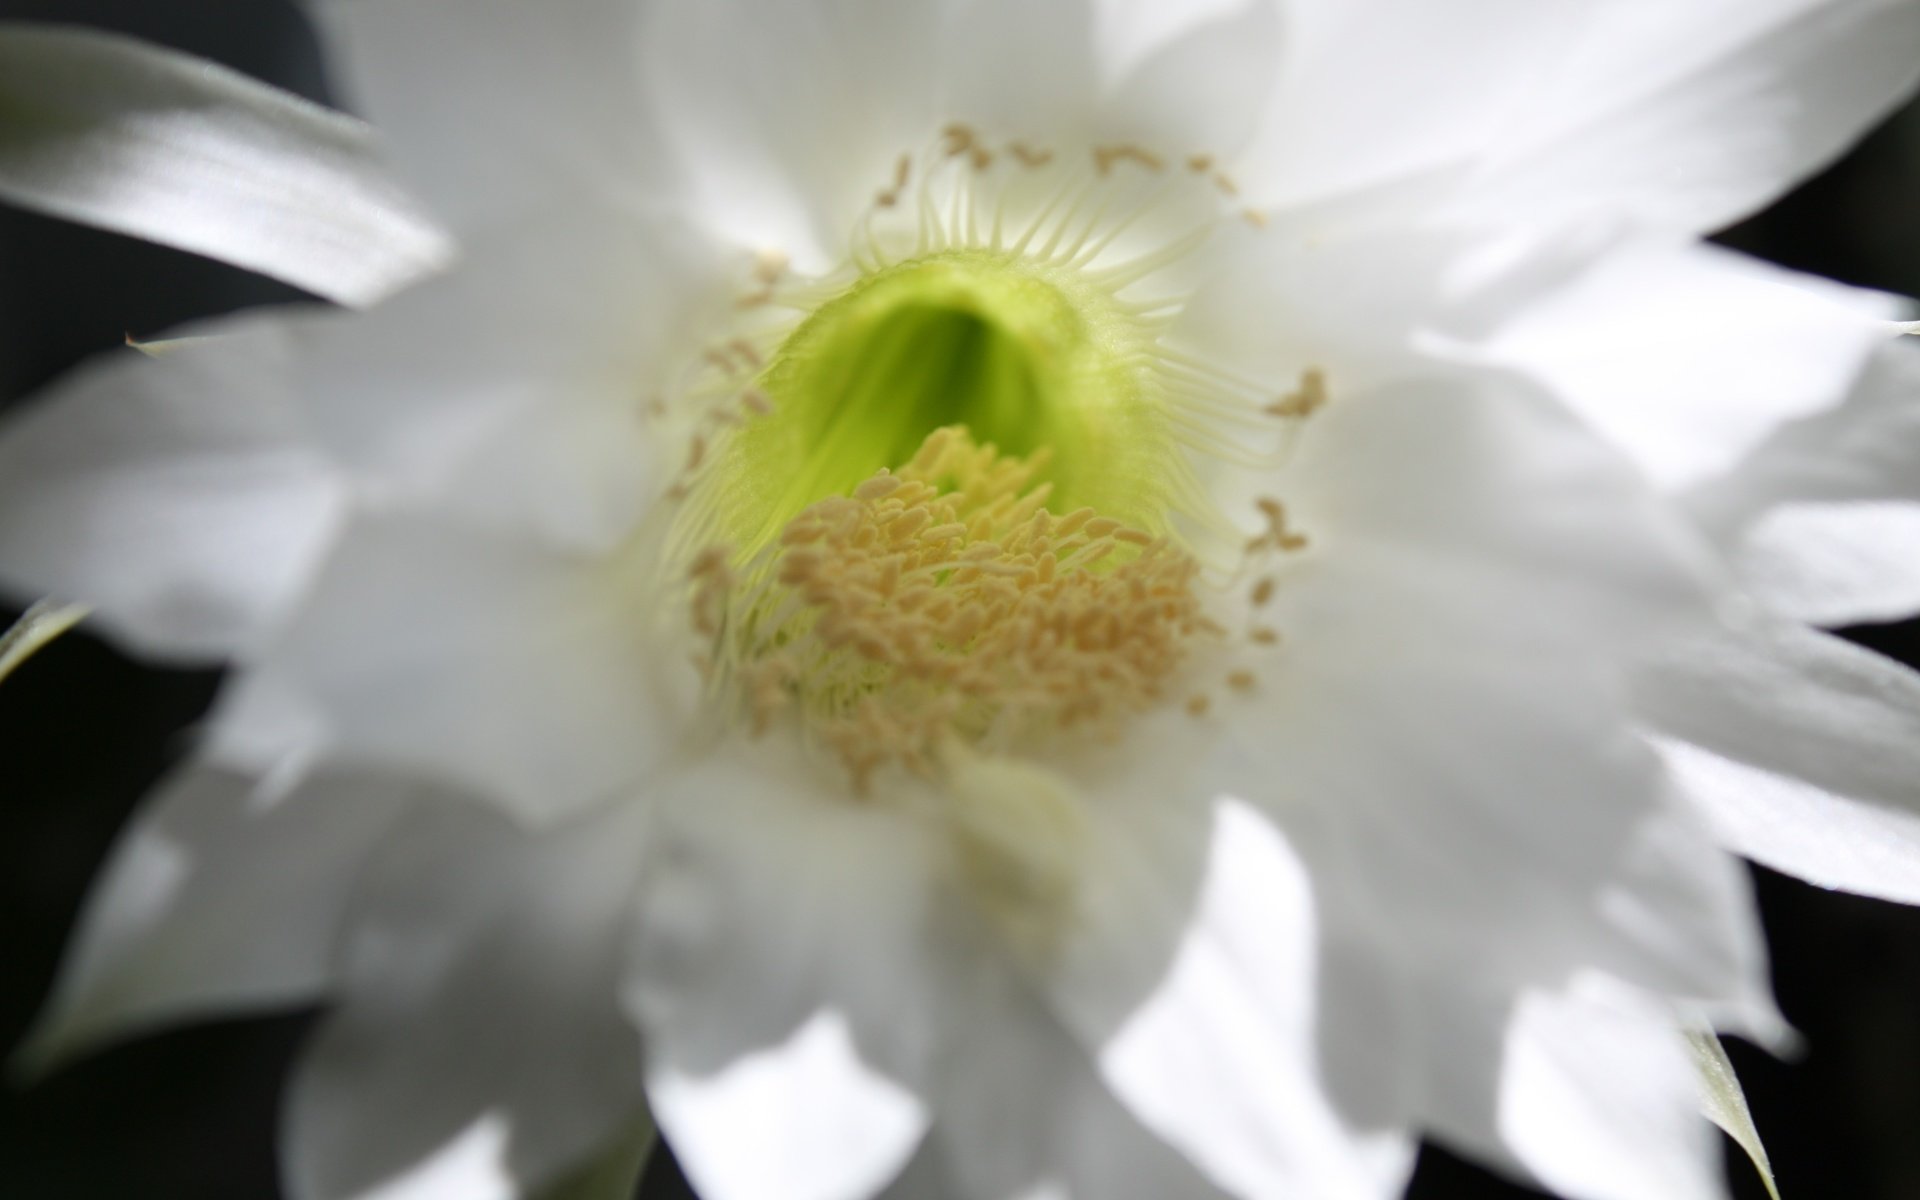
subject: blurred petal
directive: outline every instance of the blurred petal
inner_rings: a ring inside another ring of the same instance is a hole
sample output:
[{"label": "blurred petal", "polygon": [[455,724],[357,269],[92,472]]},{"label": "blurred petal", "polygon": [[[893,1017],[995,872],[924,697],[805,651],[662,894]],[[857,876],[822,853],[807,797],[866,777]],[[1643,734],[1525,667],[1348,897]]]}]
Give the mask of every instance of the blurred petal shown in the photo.
[{"label": "blurred petal", "polygon": [[1701,1110],[1691,1055],[1672,1014],[1601,976],[1587,976],[1561,991],[1531,991],[1510,1007],[1460,990],[1451,1003],[1430,1007],[1431,1043],[1456,1048],[1447,1057],[1457,1070],[1436,1076],[1430,1110],[1441,1138],[1569,1200],[1722,1200],[1719,1147]]},{"label": "blurred petal", "polygon": [[1920,544],[1920,344],[1902,339],[1885,341],[1841,405],[1784,426],[1732,469],[1694,489],[1685,499],[1704,526],[1728,548],[1743,586],[1770,609],[1811,623],[1833,625],[1894,619],[1920,610],[1920,557],[1909,548]]},{"label": "blurred petal", "polygon": [[1900,101],[1920,75],[1920,9],[1906,0],[1614,0],[1566,7],[1572,26],[1563,50],[1536,77],[1537,87],[1517,106],[1467,192],[1466,210],[1488,221],[1537,220],[1590,213],[1685,233],[1708,233],[1755,211],[1829,162]]},{"label": "blurred petal", "polygon": [[648,1095],[661,1128],[698,1193],[709,1200],[814,1200],[875,1193],[897,1174],[925,1131],[929,1113],[910,1082],[927,1077],[942,1014],[940,954],[929,906],[936,866],[922,831],[895,806],[849,804],[834,770],[774,742],[732,739],[665,786],[654,858],[643,890],[625,998],[647,1038]]},{"label": "blurred petal", "polygon": [[446,264],[452,245],[388,176],[373,135],[365,125],[209,62],[112,33],[8,21],[0,29],[0,197],[28,208],[211,256],[277,278],[343,304],[367,304]]},{"label": "blurred petal", "polygon": [[[1216,1184],[1235,1194],[1339,1198],[1397,1196],[1410,1160],[1393,1133],[1356,1130],[1336,1108],[1320,1075],[1316,1015],[1318,938],[1309,881],[1296,855],[1266,820],[1238,801],[1222,800],[1214,807],[1201,861],[1185,862],[1188,835],[1135,802],[1126,817],[1109,811],[1092,831],[1101,841],[1090,849],[1081,929],[1058,962],[1037,976],[1060,1018],[1097,1060],[1102,1077],[1140,1121],[1192,1160]],[[1202,869],[1195,895],[1185,882]]]},{"label": "blurred petal", "polygon": [[369,1194],[421,1200],[452,1194],[419,1170],[442,1153],[493,1130],[490,1151],[470,1158],[524,1194],[583,1161],[622,1126],[642,1103],[639,1036],[618,1005],[616,986],[642,852],[644,810],[624,803],[534,835],[482,806],[464,803],[417,813],[388,833],[363,878],[339,950],[338,1000],[298,1067],[286,1115],[290,1189],[296,1200],[332,1200]]},{"label": "blurred petal", "polygon": [[894,1200],[1006,1200],[1010,1197],[1108,1197],[1132,1195],[1177,1200],[1225,1199],[1195,1168],[1128,1113],[1096,1075],[1086,1053],[1039,1002],[1031,989],[983,946],[954,963],[950,1047],[929,1089],[934,1122],[918,1155],[887,1195]]},{"label": "blurred petal", "polygon": [[158,359],[124,351],[85,365],[0,428],[0,581],[29,595],[56,594],[93,607],[102,626],[150,654],[203,659],[244,653],[260,639],[300,588],[331,535],[344,499],[344,485],[323,457],[308,448],[287,392],[283,368],[288,353],[284,333],[274,322],[251,318],[230,325],[232,334],[193,341]]},{"label": "blurred petal", "polygon": [[633,194],[651,171],[656,182],[664,176],[657,133],[648,124],[640,92],[643,6],[628,0],[567,0],[531,5],[512,0],[463,0],[455,18],[433,0],[308,0],[350,107],[363,112],[390,142],[409,179],[463,234],[510,221],[528,211],[571,196]]},{"label": "blurred petal", "polygon": [[361,863],[404,810],[419,799],[418,788],[377,777],[328,773],[308,779],[283,798],[244,775],[211,765],[185,770],[149,803],[120,842],[86,907],[44,1016],[22,1055],[30,1068],[46,1068],[109,1035],[222,1012],[311,1002],[328,990],[332,949]]},{"label": "blurred petal", "polygon": [[[216,710],[216,733],[227,746],[280,755],[325,752],[335,761],[399,768],[458,783],[532,822],[553,819],[625,793],[657,768],[674,735],[654,689],[663,666],[644,636],[648,622],[606,564],[554,549],[533,538],[484,529],[451,518],[395,511],[361,516],[346,530],[300,611]],[[260,745],[257,729],[302,730],[322,744]]]},{"label": "blurred petal", "polygon": [[1619,445],[1656,484],[1673,490],[1707,479],[1730,467],[1783,423],[1829,407],[1845,393],[1871,353],[1886,341],[1884,321],[1900,309],[1893,299],[1774,268],[1732,253],[1704,246],[1657,244],[1635,245],[1603,258],[1597,268],[1522,310],[1488,347],[1494,358],[1539,378],[1593,427]]}]

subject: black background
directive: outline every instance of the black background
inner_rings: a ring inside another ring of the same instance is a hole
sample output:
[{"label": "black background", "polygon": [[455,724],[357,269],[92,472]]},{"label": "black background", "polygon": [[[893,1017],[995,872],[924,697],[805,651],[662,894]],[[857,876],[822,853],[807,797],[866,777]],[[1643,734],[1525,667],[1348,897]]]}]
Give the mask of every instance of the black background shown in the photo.
[{"label": "black background", "polygon": [[[1915,1200],[1920,1197],[1920,911],[1826,892],[1760,869],[1755,872],[1781,1006],[1812,1047],[1803,1060],[1785,1064],[1739,1044],[1731,1047],[1788,1200]],[[0,690],[0,1048],[14,1046],[42,999],[85,886],[141,793],[182,750],[183,734],[219,685],[215,672],[159,671],[136,664],[82,632],[53,644]],[[275,1195],[276,1095],[312,1017],[309,1012],[196,1027],[107,1049],[29,1088],[0,1086],[0,1198],[262,1200]],[[0,207],[0,402],[10,405],[86,355],[199,316],[301,298],[292,289],[189,255]],[[1857,283],[1920,296],[1920,104],[1897,116],[1837,166],[1721,240],[1781,263]],[[204,55],[321,100],[327,92],[311,34],[285,0],[0,0],[0,16],[79,21],[115,27]],[[1536,1195],[1429,1148],[1411,1193],[1415,1200],[1489,1200]],[[1920,624],[1848,631],[1860,641],[1911,663],[1920,660]],[[665,1154],[650,1167],[642,1194],[655,1198],[687,1195]],[[1764,1193],[1737,1154],[1732,1166],[1736,1197],[1757,1200]],[[0,598],[0,622],[14,616],[24,597]]]}]

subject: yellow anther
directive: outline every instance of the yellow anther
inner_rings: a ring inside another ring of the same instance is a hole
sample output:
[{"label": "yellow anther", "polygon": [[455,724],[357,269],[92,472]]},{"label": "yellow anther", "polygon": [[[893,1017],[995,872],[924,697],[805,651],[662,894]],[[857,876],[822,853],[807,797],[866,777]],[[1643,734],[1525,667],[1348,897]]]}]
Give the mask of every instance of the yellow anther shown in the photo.
[{"label": "yellow anther", "polygon": [[1311,415],[1326,404],[1329,398],[1324,370],[1317,368],[1310,368],[1302,373],[1299,386],[1295,390],[1264,409],[1270,415],[1285,418],[1304,418]]},{"label": "yellow anther", "polygon": [[1096,169],[1101,176],[1109,175],[1116,164],[1123,161],[1129,161],[1152,171],[1165,170],[1165,160],[1159,155],[1136,144],[1124,143],[1094,147],[1093,152]]},{"label": "yellow anther", "polygon": [[[838,753],[857,786],[891,763],[918,772],[940,761],[941,744],[1038,735],[1046,730],[1106,725],[1159,699],[1191,636],[1218,628],[1199,611],[1197,562],[1151,535],[1082,509],[1060,518],[1043,508],[1048,485],[1034,483],[1036,460],[1008,458],[952,429],[936,431],[898,474],[882,472],[842,496],[810,505],[746,573],[729,591],[705,585],[696,599],[695,627],[713,638],[716,671],[740,680],[735,691],[757,729],[781,711],[801,720]],[[1141,554],[1110,561],[1117,540],[1144,548]]]},{"label": "yellow anther", "polygon": [[1008,151],[1024,166],[1031,168],[1038,168],[1051,162],[1054,156],[1052,151],[1034,148],[1023,142],[1013,142]]}]

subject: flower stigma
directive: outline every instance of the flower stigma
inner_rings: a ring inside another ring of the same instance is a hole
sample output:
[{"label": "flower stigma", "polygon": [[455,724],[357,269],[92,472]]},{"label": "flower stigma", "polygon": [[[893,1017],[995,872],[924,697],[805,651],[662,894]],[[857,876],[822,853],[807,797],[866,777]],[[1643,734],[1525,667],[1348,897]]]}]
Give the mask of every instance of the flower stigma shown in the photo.
[{"label": "flower stigma", "polygon": [[1216,701],[1197,673],[1204,659],[1223,696],[1255,687],[1247,656],[1273,652],[1280,634],[1255,619],[1276,588],[1261,562],[1307,546],[1276,499],[1259,501],[1262,534],[1251,540],[1215,506],[1207,481],[1217,466],[1271,466],[1294,428],[1326,400],[1318,371],[1280,398],[1171,346],[1166,334],[1184,299],[1178,270],[1224,221],[1250,216],[1231,207],[1233,184],[1204,154],[1175,159],[1138,146],[1098,146],[1078,161],[1021,143],[997,148],[957,123],[922,157],[903,156],[861,223],[842,268],[817,280],[793,278],[780,254],[763,257],[737,329],[707,353],[715,428],[694,437],[674,496],[684,502],[672,535],[709,693],[717,707],[758,735],[788,724],[836,758],[861,796],[890,767],[945,781],[957,799],[985,762],[1038,759],[1061,738],[1119,738],[1127,719],[1168,701],[1203,719]]}]

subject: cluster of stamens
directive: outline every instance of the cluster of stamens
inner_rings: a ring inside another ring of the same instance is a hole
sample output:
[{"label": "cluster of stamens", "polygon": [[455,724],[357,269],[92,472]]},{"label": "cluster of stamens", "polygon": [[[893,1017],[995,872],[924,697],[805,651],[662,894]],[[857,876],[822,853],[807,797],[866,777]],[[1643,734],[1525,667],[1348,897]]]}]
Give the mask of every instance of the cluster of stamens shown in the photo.
[{"label": "cluster of stamens", "polygon": [[883,470],[847,494],[814,503],[788,525],[778,543],[736,572],[720,547],[704,552],[694,564],[694,626],[709,642],[709,674],[739,699],[756,731],[789,713],[839,757],[862,792],[877,769],[890,764],[932,774],[948,741],[1011,749],[1039,734],[1076,728],[1103,731],[1161,698],[1193,635],[1222,633],[1200,610],[1197,561],[1164,539],[1084,508],[1059,516],[1046,509],[1045,450],[1023,459],[974,443],[962,427],[938,429],[898,473]]}]

